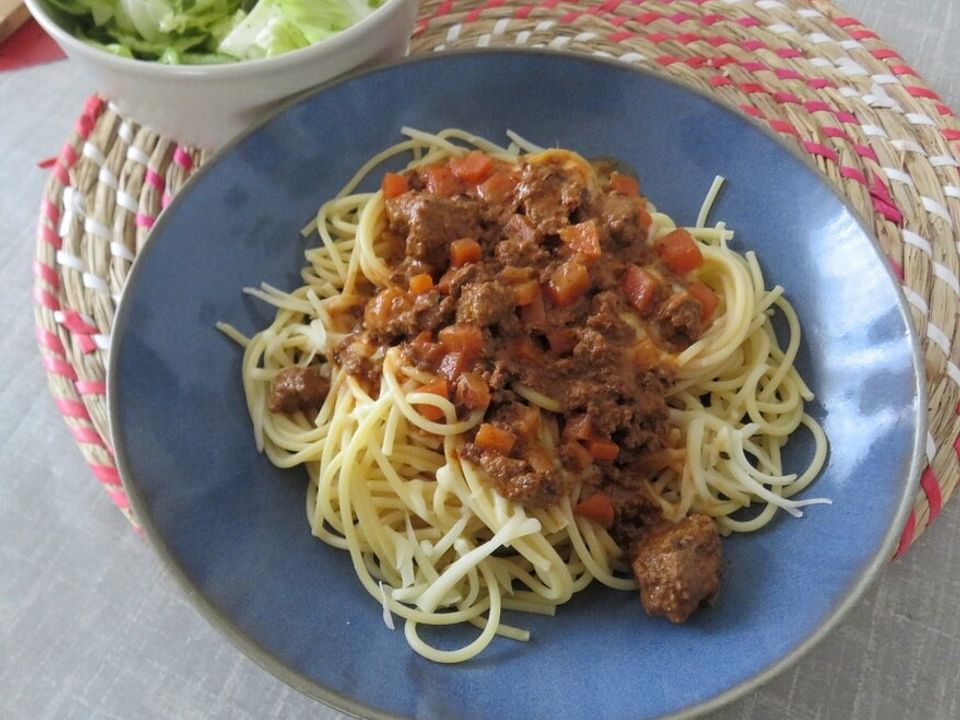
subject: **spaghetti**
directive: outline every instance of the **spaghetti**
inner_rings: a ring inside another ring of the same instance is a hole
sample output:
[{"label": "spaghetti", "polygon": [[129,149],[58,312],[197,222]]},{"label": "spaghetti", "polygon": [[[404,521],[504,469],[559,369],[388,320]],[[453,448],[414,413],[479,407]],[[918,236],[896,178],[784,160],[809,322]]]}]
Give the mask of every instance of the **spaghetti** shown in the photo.
[{"label": "spaghetti", "polygon": [[[609,168],[597,168],[570,152],[537,148],[515,135],[506,149],[457,129],[430,134],[404,129],[407,139],[370,159],[304,231],[319,235],[298,289],[288,294],[266,285],[245,291],[277,307],[275,322],[249,339],[225,323],[218,327],[244,346],[243,382],[257,446],[279,467],[306,466],[310,481],[305,504],[313,533],[326,543],[349,552],[357,577],[388,618],[403,617],[406,637],[413,650],[436,662],[460,662],[479,654],[496,635],[526,641],[529,632],[502,622],[503,610],[549,614],[594,580],[616,589],[636,589],[641,574],[624,549],[651,536],[664,538],[691,516],[724,533],[755,531],[782,509],[799,517],[802,506],[827,500],[792,498],[813,480],[825,460],[827,439],[802,406],[814,397],[793,366],[801,338],[797,317],[779,287],[767,290],[755,256],[733,252],[725,225],[705,226],[716,183],[695,227],[683,231],[636,194],[636,181]],[[469,186],[471,212],[493,209],[500,174],[516,179],[519,172],[541,179],[541,185],[509,185],[504,194],[522,205],[525,220],[485,217],[482,225],[504,233],[534,229],[541,245],[554,247],[535,272],[517,260],[530,244],[497,251],[495,281],[477,279],[491,248],[459,235],[459,215],[426,215],[434,197],[458,197]],[[588,336],[598,337],[595,358],[628,351],[641,387],[621,389],[637,406],[619,426],[600,416],[592,399],[573,412],[579,387],[569,378]],[[814,457],[800,474],[783,472],[780,449],[802,424],[814,436]],[[465,623],[480,629],[473,642],[453,650],[434,647],[419,637],[420,625],[447,626]],[[387,174],[380,192],[355,192],[364,179],[387,159],[408,156],[406,174]],[[604,264],[600,243],[626,242],[639,231],[623,256],[657,254],[654,264]],[[556,217],[537,193],[559,179],[581,190]],[[570,207],[604,192],[611,203],[595,217]],[[782,349],[770,321],[775,310],[785,317],[790,339]],[[417,234],[425,224],[443,229],[448,239],[436,247]],[[505,360],[483,356],[476,339],[502,346]],[[599,279],[614,268],[627,303]],[[617,313],[595,310],[603,295],[621,304]],[[624,207],[640,224],[617,230]],[[546,349],[522,338],[541,327]],[[555,357],[540,372],[523,358]],[[590,314],[590,328],[577,328],[576,308]],[[298,399],[292,406],[277,400],[278,387]],[[692,608],[660,612],[679,622]],[[443,327],[437,340],[429,329],[413,337],[413,327]],[[711,599],[715,587],[694,602]]]}]

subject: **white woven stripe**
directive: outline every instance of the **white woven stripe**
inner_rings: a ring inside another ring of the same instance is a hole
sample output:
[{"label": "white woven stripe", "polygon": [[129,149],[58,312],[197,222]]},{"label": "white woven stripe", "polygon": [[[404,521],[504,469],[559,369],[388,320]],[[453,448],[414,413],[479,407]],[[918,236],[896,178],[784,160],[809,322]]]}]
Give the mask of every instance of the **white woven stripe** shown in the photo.
[{"label": "white woven stripe", "polygon": [[92,235],[109,241],[113,237],[109,227],[92,217],[87,216],[84,221],[84,231]]},{"label": "white woven stripe", "polygon": [[917,293],[911,288],[903,284],[901,287],[908,302],[912,305],[925,317],[929,317],[929,308],[924,298]]},{"label": "white woven stripe", "polygon": [[827,42],[834,42],[834,40],[825,34],[820,32],[816,32],[808,35],[807,38],[808,41],[813,44],[821,44]]},{"label": "white woven stripe", "polygon": [[945,196],[953,198],[960,199],[960,187],[949,185],[943,187],[943,191]]},{"label": "white woven stripe", "polygon": [[851,39],[840,41],[839,45],[843,48],[848,50],[860,48],[864,47],[859,41]]},{"label": "white woven stripe", "polygon": [[110,294],[109,290],[109,286],[105,280],[88,272],[84,272],[82,275],[82,280],[84,287],[88,288],[97,292],[108,295]]},{"label": "white woven stripe", "polygon": [[561,48],[568,44],[571,39],[567,36],[556,36],[548,43],[548,47],[553,48]]},{"label": "white woven stripe", "polygon": [[777,34],[785,34],[792,33],[796,32],[795,28],[789,24],[781,23],[777,23],[767,27],[768,30]]},{"label": "white woven stripe", "polygon": [[99,167],[104,166],[106,159],[101,150],[89,141],[84,143],[82,150],[82,155],[91,160]]},{"label": "white woven stripe", "polygon": [[782,8],[784,7],[783,3],[778,0],[757,0],[756,5],[759,8],[765,10],[769,10],[777,8]]},{"label": "white woven stripe", "polygon": [[942,350],[946,356],[950,357],[950,343],[948,338],[942,330],[932,323],[928,323],[927,328],[927,337]]},{"label": "white woven stripe", "polygon": [[133,262],[136,256],[126,246],[119,242],[113,241],[110,245],[111,254],[115,257],[121,258],[129,262]]},{"label": "white woven stripe", "polygon": [[846,87],[842,87],[838,89],[842,96],[846,98],[858,98],[862,97],[863,100],[869,103],[871,96],[867,95],[860,96],[862,95],[857,91],[852,88]]},{"label": "white woven stripe", "polygon": [[139,208],[137,200],[127,192],[118,190],[116,200],[117,205],[130,212],[136,213]]},{"label": "white woven stripe", "polygon": [[918,248],[931,257],[933,256],[932,246],[929,241],[917,234],[909,230],[904,229],[902,232],[904,242]]},{"label": "white woven stripe", "polygon": [[488,47],[491,40],[491,34],[487,33],[480,36],[477,41],[477,47]]},{"label": "white woven stripe", "polygon": [[516,44],[520,45],[524,45],[528,43],[531,33],[525,30],[518,33],[516,39]]},{"label": "white woven stripe", "polygon": [[130,125],[127,121],[123,121],[118,129],[118,134],[125,145],[131,145],[134,139],[132,129]]},{"label": "white woven stripe", "polygon": [[937,124],[935,122],[932,118],[925,114],[919,113],[906,113],[905,117],[909,123],[916,125],[924,125],[933,126]]},{"label": "white woven stripe", "polygon": [[953,167],[960,168],[960,161],[950,156],[942,155],[936,155],[929,158],[930,164],[935,167]]},{"label": "white woven stripe", "polygon": [[891,74],[877,74],[872,76],[872,80],[879,85],[900,84],[900,80],[895,76]]},{"label": "white woven stripe", "polygon": [[802,8],[797,10],[797,14],[802,17],[806,18],[823,17],[822,13],[814,9],[810,8]]},{"label": "white woven stripe", "polygon": [[131,145],[128,149],[126,155],[127,159],[128,159],[144,166],[149,165],[149,157],[145,152],[135,145]]},{"label": "white woven stripe", "polygon": [[595,57],[610,58],[615,58],[615,56],[608,52],[603,50],[596,50],[592,53]]},{"label": "white woven stripe", "polygon": [[956,294],[960,295],[960,279],[958,279],[957,275],[944,265],[936,262],[933,265],[934,275],[946,283]]},{"label": "white woven stripe", "polygon": [[556,24],[555,21],[549,20],[545,20],[539,22],[535,27],[535,32],[545,32],[551,29]]},{"label": "white woven stripe", "polygon": [[435,52],[440,52],[445,50],[447,46],[443,43],[441,43],[437,45],[433,48],[434,53]]},{"label": "white woven stripe", "polygon": [[861,129],[866,136],[886,138],[889,137],[885,130],[881,127],[874,125],[864,124],[866,125],[861,125]]},{"label": "white woven stripe", "polygon": [[501,18],[496,22],[492,31],[492,34],[497,36],[505,34],[510,22],[510,18]]},{"label": "white woven stripe", "polygon": [[833,67],[833,65],[830,61],[825,58],[817,56],[812,58],[809,60],[810,64],[816,67]]},{"label": "white woven stripe", "polygon": [[947,210],[939,203],[931,198],[925,196],[921,196],[921,201],[925,209],[929,212],[941,218],[950,225],[951,229],[953,226],[953,221]]},{"label": "white woven stripe", "polygon": [[92,336],[95,343],[100,350],[110,350],[110,335],[96,334]]},{"label": "white woven stripe", "polygon": [[882,169],[885,175],[890,179],[911,186],[915,185],[910,175],[896,168],[886,167]]},{"label": "white woven stripe", "polygon": [[85,216],[85,199],[82,193],[78,192],[73,186],[68,186],[64,188],[61,198],[64,209],[58,231],[60,236],[66,238],[70,231],[71,226],[78,217],[81,219]]},{"label": "white woven stripe", "polygon": [[859,76],[864,76],[869,74],[867,70],[860,64],[848,57],[842,57],[836,60],[836,64],[842,74],[852,77]]},{"label": "white woven stripe", "polygon": [[56,252],[56,259],[58,264],[64,267],[69,268],[78,272],[83,273],[85,269],[85,265],[80,258],[72,254],[62,250]]},{"label": "white woven stripe", "polygon": [[118,189],[118,180],[114,174],[104,165],[100,169],[98,173],[98,182],[106,186],[115,191]]},{"label": "white woven stripe", "polygon": [[891,141],[891,144],[897,149],[903,152],[913,152],[922,154],[926,154],[923,148],[916,141],[909,139],[896,139]]},{"label": "white woven stripe", "polygon": [[594,39],[597,37],[596,33],[590,32],[583,32],[578,34],[574,37],[574,41],[584,43]]},{"label": "white woven stripe", "polygon": [[960,386],[960,369],[957,365],[950,361],[947,361],[947,373],[950,378],[956,383]]},{"label": "white woven stripe", "polygon": [[621,61],[632,63],[635,62],[641,62],[647,60],[646,56],[636,52],[627,52],[620,56]]},{"label": "white woven stripe", "polygon": [[926,441],[926,456],[928,464],[933,462],[936,452],[936,444],[933,437],[928,431]]},{"label": "white woven stripe", "polygon": [[460,36],[462,29],[462,23],[456,23],[449,28],[446,36],[446,40],[448,43],[452,43],[456,41]]}]

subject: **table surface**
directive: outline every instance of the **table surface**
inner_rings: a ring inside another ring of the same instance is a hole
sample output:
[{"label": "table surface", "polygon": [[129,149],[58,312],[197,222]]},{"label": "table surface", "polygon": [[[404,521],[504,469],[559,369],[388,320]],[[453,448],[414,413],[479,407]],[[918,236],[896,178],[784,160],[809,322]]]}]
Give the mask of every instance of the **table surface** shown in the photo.
[{"label": "table surface", "polygon": [[[34,339],[30,265],[34,252],[36,214],[47,174],[36,162],[58,152],[93,85],[65,61],[0,75],[0,279],[7,290],[0,298],[0,325],[9,336],[0,355],[0,470],[0,717],[12,720],[134,720],[145,718],[260,720],[267,718],[314,718],[340,720],[345,716],[295,692],[248,660],[199,616],[162,567],[146,540],[133,532],[88,471],[47,390]],[[757,691],[710,716],[712,720],[794,719],[855,720],[898,718],[960,718],[960,500],[954,500],[902,560],[895,561],[839,627],[798,664]],[[960,110],[960,5],[948,0],[841,0],[838,4],[876,30],[916,68],[955,110]]]}]

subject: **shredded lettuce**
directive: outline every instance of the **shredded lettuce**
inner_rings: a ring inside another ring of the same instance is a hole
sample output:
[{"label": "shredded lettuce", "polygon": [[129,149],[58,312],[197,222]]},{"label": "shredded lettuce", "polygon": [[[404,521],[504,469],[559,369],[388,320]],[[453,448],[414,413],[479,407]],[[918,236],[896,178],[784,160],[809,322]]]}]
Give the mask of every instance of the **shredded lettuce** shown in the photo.
[{"label": "shredded lettuce", "polygon": [[79,38],[116,55],[171,64],[202,64],[271,57],[321,41],[354,24],[378,7],[384,0],[46,0],[58,12],[65,28]]}]

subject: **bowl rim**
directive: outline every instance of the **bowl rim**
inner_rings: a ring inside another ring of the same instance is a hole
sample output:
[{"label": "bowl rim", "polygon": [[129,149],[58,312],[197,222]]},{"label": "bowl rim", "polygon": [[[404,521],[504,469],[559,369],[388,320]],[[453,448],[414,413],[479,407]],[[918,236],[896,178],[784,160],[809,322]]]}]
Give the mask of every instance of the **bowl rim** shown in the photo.
[{"label": "bowl rim", "polygon": [[63,47],[94,62],[114,66],[117,70],[140,77],[153,77],[160,76],[171,79],[181,79],[202,77],[221,80],[232,77],[254,77],[272,73],[308,62],[313,56],[322,57],[328,53],[334,53],[363,38],[369,31],[386,23],[387,28],[397,8],[409,4],[417,5],[418,0],[384,0],[383,4],[354,24],[317,43],[272,57],[201,65],[175,65],[114,55],[78,39],[60,25],[48,11],[46,0],[23,0],[34,19]]},{"label": "bowl rim", "polygon": [[[918,490],[925,457],[927,390],[922,348],[903,289],[888,262],[879,263],[892,285],[907,331],[912,357],[916,411],[909,466],[892,522],[871,557],[850,580],[844,596],[812,632],[780,658],[749,678],[710,698],[656,719],[661,720],[694,720],[715,711],[758,689],[809,653],[850,613],[891,560]],[[243,653],[270,674],[304,694],[358,720],[410,720],[409,718],[380,710],[338,692],[292,668],[253,639],[205,596],[178,564],[154,524],[144,497],[128,478],[131,474],[124,446],[114,447],[122,484],[147,537],[164,566],[201,615]],[[627,63],[614,58],[573,53],[546,48],[487,48],[443,51],[442,58],[485,55],[548,56],[563,60],[601,65],[642,75],[679,87],[734,114],[770,138],[819,177],[821,173],[813,160],[757,119],[739,112],[736,105],[678,77],[664,75],[646,67]],[[177,193],[171,204],[183,201],[190,186],[247,138],[300,102],[357,78],[410,65],[440,61],[437,52],[405,58],[347,72],[287,99],[259,122],[244,130],[216,151]],[[117,367],[119,354],[114,344],[107,367],[108,421],[113,437],[118,437],[118,414]],[[821,178],[823,183],[849,213],[881,261],[884,256],[875,232],[869,227],[864,217],[849,203],[836,186]],[[128,293],[124,292],[116,312],[114,330],[130,324]],[[151,248],[154,237],[170,215],[166,212],[150,230],[141,254]],[[125,287],[136,281],[142,262],[133,266]]]}]

